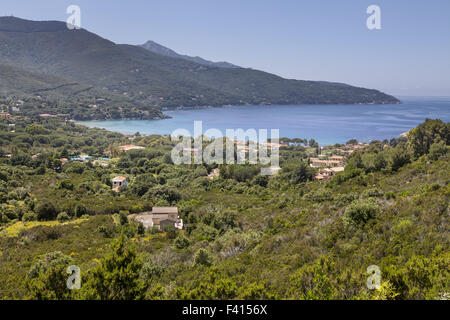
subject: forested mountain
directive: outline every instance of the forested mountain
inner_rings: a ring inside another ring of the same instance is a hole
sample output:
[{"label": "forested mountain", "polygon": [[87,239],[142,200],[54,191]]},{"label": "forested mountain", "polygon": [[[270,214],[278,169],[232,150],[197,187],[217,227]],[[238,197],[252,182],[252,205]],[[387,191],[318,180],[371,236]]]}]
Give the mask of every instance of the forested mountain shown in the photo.
[{"label": "forested mountain", "polygon": [[[31,72],[15,67],[0,64],[0,98],[0,102],[4,102],[9,106],[14,101],[22,100],[23,104],[13,114],[18,115],[27,115],[31,116],[41,114],[64,115],[68,118],[78,120],[128,119],[159,119],[167,117],[159,109],[142,103],[135,102],[130,98],[113,92],[50,75]],[[10,108],[3,110],[11,112]]]},{"label": "forested mountain", "polygon": [[350,86],[345,84],[313,81],[288,80],[262,71],[240,68],[224,68],[210,67],[181,59],[168,57],[153,53],[141,47],[128,45],[119,45],[85,30],[68,30],[65,23],[54,21],[37,22],[24,20],[12,17],[1,17],[0,22],[0,63],[17,67],[38,73],[57,76],[65,79],[100,88],[129,97],[133,101],[151,106],[172,108],[181,107],[235,105],[250,104],[339,104],[374,103],[399,103],[397,99],[378,91]]}]

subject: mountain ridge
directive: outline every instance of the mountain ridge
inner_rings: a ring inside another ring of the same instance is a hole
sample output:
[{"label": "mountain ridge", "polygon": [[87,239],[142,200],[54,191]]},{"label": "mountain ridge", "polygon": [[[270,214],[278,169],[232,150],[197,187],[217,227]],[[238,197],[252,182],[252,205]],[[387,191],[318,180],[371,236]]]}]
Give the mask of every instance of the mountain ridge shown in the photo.
[{"label": "mountain ridge", "polygon": [[194,62],[204,65],[209,66],[223,68],[240,68],[239,66],[223,61],[219,62],[215,62],[204,59],[198,56],[191,56],[180,54],[169,48],[162,45],[151,40],[147,40],[149,41],[139,46],[147,50],[162,55],[170,57],[183,59]]},{"label": "mountain ridge", "polygon": [[292,104],[382,104],[399,103],[399,99],[376,90],[354,87],[349,85],[322,81],[289,80],[263,71],[241,68],[221,68],[208,66],[178,58],[169,57],[148,51],[142,47],[115,43],[84,29],[76,30],[68,30],[64,22],[50,21],[32,21],[11,17],[0,17],[0,64],[13,66],[31,72],[59,77],[69,82],[76,82],[111,92],[126,97],[131,101],[147,108],[188,108],[210,106],[239,105]]}]

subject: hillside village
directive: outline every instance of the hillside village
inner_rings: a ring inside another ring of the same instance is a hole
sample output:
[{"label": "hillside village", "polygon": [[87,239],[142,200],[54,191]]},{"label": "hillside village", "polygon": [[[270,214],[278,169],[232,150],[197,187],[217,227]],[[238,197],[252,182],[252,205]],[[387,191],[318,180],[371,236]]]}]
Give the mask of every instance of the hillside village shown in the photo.
[{"label": "hillside village", "polygon": [[[46,286],[55,269],[45,263],[59,256],[57,266],[74,263],[86,270],[84,288],[79,293],[57,294],[58,299],[94,298],[91,282],[116,248],[135,251],[136,273],[133,277],[147,298],[181,299],[318,298],[436,298],[446,291],[444,261],[448,261],[447,251],[439,249],[449,243],[441,229],[446,227],[448,204],[448,164],[449,126],[438,120],[429,120],[403,137],[367,143],[350,140],[345,144],[320,146],[314,140],[281,138],[278,145],[268,141],[266,147],[278,146],[280,155],[279,170],[272,176],[261,175],[261,164],[193,164],[174,165],[170,156],[175,144],[168,136],[124,135],[100,129],[89,129],[60,117],[22,116],[11,114],[0,119],[0,288],[0,298],[43,298],[41,287]],[[366,267],[377,262],[386,276],[384,284],[390,288],[387,292],[371,292],[365,287]],[[332,292],[317,288],[311,293],[311,273],[324,267],[330,271],[324,280]],[[419,282],[415,277],[417,264],[426,267],[427,282]],[[235,152],[249,153],[249,144],[235,141]],[[42,264],[48,271],[34,272]],[[187,152],[194,156],[198,150],[191,148]],[[45,294],[56,294],[50,288]]]}]

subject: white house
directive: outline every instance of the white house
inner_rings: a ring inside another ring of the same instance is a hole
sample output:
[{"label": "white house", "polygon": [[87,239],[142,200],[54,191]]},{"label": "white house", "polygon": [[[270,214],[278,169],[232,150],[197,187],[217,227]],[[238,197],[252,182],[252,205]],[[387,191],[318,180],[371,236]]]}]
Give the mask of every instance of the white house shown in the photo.
[{"label": "white house", "polygon": [[125,177],[121,176],[118,176],[112,179],[112,186],[113,190],[118,191],[119,191],[119,188],[123,186],[128,186],[128,183]]}]

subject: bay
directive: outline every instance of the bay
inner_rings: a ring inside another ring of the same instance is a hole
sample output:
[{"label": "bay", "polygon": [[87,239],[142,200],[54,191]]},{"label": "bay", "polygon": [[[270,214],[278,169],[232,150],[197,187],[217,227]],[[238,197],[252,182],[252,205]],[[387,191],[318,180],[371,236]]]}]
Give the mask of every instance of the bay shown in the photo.
[{"label": "bay", "polygon": [[427,118],[450,121],[450,98],[416,98],[406,97],[401,99],[403,104],[387,105],[303,105],[237,106],[214,108],[178,110],[164,111],[173,118],[161,120],[122,120],[100,121],[85,121],[77,123],[90,127],[96,127],[126,134],[133,134],[137,132],[147,135],[156,134],[170,134],[177,129],[187,129],[193,136],[194,130],[194,121],[202,121],[203,132],[211,128],[219,129],[225,135],[226,129],[279,129],[280,137],[296,138],[313,138],[322,145],[342,143],[354,138],[360,141],[384,140],[396,137],[420,124]]}]

